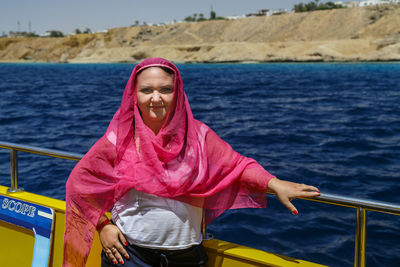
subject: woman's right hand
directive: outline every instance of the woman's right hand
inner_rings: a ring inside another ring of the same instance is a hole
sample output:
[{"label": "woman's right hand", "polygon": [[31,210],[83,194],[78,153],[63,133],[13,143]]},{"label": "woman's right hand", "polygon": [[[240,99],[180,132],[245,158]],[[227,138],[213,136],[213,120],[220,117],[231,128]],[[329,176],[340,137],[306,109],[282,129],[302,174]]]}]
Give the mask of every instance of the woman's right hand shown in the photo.
[{"label": "woman's right hand", "polygon": [[123,245],[127,246],[128,244],[124,236],[117,226],[111,223],[107,223],[99,232],[100,241],[103,247],[103,250],[108,259],[115,264],[119,263],[124,264],[123,257],[129,260],[129,255],[126,251]]},{"label": "woman's right hand", "polygon": [[276,193],[277,196],[281,203],[289,209],[296,216],[298,212],[294,205],[290,202],[294,199],[300,197],[316,197],[321,195],[320,190],[314,186],[302,184],[295,183],[278,179],[279,178],[274,178],[269,181],[268,185],[268,189]]}]

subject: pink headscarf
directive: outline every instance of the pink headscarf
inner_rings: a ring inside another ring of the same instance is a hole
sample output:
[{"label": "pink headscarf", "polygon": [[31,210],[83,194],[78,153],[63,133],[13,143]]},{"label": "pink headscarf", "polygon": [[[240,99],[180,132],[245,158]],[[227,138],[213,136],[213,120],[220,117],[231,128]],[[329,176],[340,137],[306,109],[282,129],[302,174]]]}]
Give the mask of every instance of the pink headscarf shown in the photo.
[{"label": "pink headscarf", "polygon": [[[137,190],[163,197],[176,199],[205,209],[206,225],[227,209],[266,206],[266,191],[269,180],[274,177],[252,159],[244,157],[232,150],[231,146],[222,140],[206,125],[194,119],[184,90],[181,76],[175,65],[163,58],[149,58],[136,65],[125,88],[120,107],[110,123],[106,133],[89,151],[73,170],[67,182],[66,201],[66,226],[64,244],[64,266],[84,266],[89,252],[98,220],[107,211],[126,193],[133,188]],[[174,103],[169,112],[163,126],[157,135],[144,124],[137,106],[136,79],[139,71],[154,66],[168,68],[174,72]]]}]

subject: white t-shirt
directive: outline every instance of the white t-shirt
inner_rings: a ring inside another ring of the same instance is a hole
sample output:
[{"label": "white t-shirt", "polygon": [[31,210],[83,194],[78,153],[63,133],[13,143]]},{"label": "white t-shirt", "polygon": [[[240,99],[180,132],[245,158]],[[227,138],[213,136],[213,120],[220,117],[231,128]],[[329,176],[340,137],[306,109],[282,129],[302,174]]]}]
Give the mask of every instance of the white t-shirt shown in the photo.
[{"label": "white t-shirt", "polygon": [[200,244],[202,240],[201,230],[202,214],[202,209],[179,201],[160,197],[154,195],[148,194],[132,189],[114,204],[111,214],[112,219],[124,235],[129,243],[139,246],[148,248],[165,249],[184,249],[194,245]]}]

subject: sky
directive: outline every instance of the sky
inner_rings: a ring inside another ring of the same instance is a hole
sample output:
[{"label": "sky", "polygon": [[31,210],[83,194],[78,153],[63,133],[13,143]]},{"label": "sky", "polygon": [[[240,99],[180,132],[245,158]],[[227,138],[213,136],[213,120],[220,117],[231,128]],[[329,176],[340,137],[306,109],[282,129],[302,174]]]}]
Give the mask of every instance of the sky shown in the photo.
[{"label": "sky", "polygon": [[295,4],[302,2],[304,3],[312,1],[289,0],[196,0],[101,0],[0,0],[0,35],[6,34],[10,31],[29,31],[29,29],[37,34],[42,34],[49,30],[57,30],[61,31],[65,34],[72,33],[77,29],[84,30],[88,27],[93,32],[106,30],[110,28],[132,26],[137,20],[142,25],[144,21],[148,24],[157,23],[164,23],[176,21],[182,21],[187,16],[203,13],[206,18],[208,18],[212,7],[218,16],[224,16],[241,15],[256,12],[261,9],[277,9],[284,8],[291,10]]}]

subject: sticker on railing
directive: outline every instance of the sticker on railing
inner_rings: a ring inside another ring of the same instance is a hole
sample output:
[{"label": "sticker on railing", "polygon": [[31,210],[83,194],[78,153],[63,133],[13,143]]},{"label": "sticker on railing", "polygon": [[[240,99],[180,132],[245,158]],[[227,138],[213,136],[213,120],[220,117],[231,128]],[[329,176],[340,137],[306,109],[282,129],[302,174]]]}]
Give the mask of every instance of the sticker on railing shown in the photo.
[{"label": "sticker on railing", "polygon": [[50,250],[50,246],[52,231],[54,215],[53,209],[39,205],[8,197],[0,196],[0,220],[18,226],[28,229],[34,232],[35,237],[35,241],[32,264],[32,267],[41,266],[48,266]]}]

